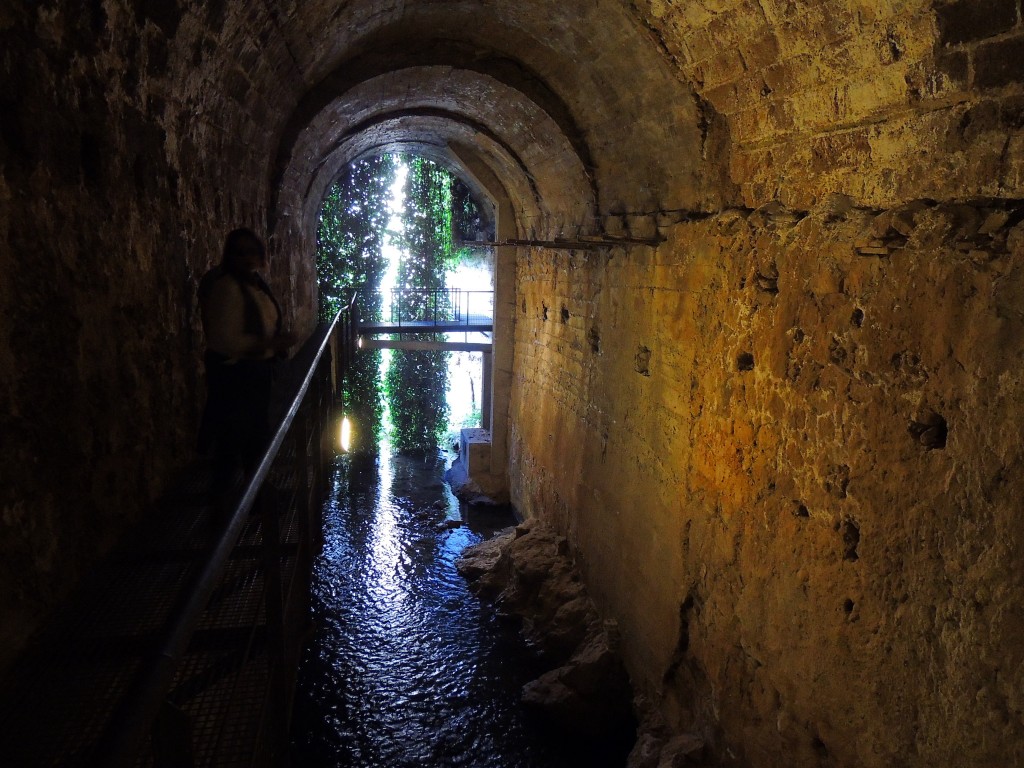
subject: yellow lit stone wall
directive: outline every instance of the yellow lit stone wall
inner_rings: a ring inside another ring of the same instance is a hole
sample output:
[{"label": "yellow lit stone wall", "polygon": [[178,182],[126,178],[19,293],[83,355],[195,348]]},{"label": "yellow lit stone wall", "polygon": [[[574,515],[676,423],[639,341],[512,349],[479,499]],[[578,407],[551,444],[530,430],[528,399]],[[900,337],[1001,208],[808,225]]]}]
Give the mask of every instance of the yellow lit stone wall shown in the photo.
[{"label": "yellow lit stone wall", "polygon": [[1019,0],[568,0],[559,3],[221,0],[207,3],[90,0],[83,4],[7,3],[0,8],[0,428],[4,443],[0,530],[0,669],[7,664],[43,614],[134,519],[191,453],[202,388],[195,282],[217,257],[224,231],[241,223],[272,234],[272,280],[297,328],[309,329],[316,307],[312,221],[332,170],[365,151],[426,147],[475,167],[507,192],[501,223],[509,237],[665,237],[660,247],[578,251],[517,250],[514,349],[495,352],[499,370],[514,377],[508,446],[514,500],[567,533],[603,612],[619,621],[634,678],[681,727],[704,730],[719,758],[753,766],[1002,766],[1024,761],[1021,745],[1021,480],[1021,201],[1024,197],[1024,35]]},{"label": "yellow lit stone wall", "polygon": [[1021,92],[1024,33],[1016,0],[823,0],[814,3],[789,0],[712,0],[682,3],[665,0],[638,0],[638,11],[662,48],[700,95],[728,122],[731,140],[730,172],[747,205],[756,206],[774,198],[796,208],[809,208],[831,192],[847,193],[867,205],[884,206],[921,196],[944,200],[951,189],[959,196],[1002,196],[1020,189],[1024,172]]},{"label": "yellow lit stone wall", "polygon": [[852,207],[835,197],[805,213],[783,209],[737,210],[662,229],[664,245],[584,253],[533,250],[520,260],[511,441],[513,499],[525,513],[550,519],[568,535],[599,606],[619,622],[633,679],[681,729],[704,732],[724,762],[767,768],[828,764],[851,766],[1012,765],[1024,740],[1024,648],[1019,641],[1024,623],[1024,527],[1020,515],[1024,344],[1024,212],[997,207],[917,204],[882,212]]}]

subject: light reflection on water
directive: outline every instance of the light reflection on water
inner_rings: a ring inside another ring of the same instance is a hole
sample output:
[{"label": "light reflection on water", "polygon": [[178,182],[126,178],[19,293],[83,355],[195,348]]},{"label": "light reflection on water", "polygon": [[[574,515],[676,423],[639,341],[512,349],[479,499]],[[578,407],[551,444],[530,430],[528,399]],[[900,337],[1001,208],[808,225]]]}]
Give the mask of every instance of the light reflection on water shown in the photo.
[{"label": "light reflection on water", "polygon": [[465,766],[475,768],[561,768],[597,764],[574,756],[576,750],[543,734],[518,702],[520,686],[543,671],[508,624],[502,622],[472,594],[454,566],[463,549],[513,522],[509,513],[469,511],[463,527],[450,528],[446,521],[459,518],[459,506],[441,479],[442,461],[381,457],[378,463],[350,464],[348,459],[340,459],[333,474],[333,491],[325,509],[325,545],[314,574],[314,615],[316,630],[301,664],[293,728],[293,764],[299,766],[348,766],[392,768],[403,766]]}]

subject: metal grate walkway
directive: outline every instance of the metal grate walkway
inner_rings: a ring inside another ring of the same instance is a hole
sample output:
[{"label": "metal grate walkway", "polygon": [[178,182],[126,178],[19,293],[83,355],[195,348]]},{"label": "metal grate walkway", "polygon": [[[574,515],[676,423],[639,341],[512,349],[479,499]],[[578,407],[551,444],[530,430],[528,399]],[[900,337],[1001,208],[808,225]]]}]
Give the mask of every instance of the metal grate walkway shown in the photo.
[{"label": "metal grate walkway", "polygon": [[360,322],[357,328],[358,334],[363,335],[413,333],[449,333],[453,332],[462,333],[489,333],[493,331],[493,318],[491,314],[485,315],[465,315],[456,320],[437,319],[417,320],[405,320],[374,322]]},{"label": "metal grate walkway", "polygon": [[242,497],[232,513],[219,517],[207,494],[209,467],[199,460],[184,470],[171,489],[55,612],[0,686],[0,765],[18,767],[133,766],[278,766],[287,764],[287,731],[295,669],[308,621],[310,566],[321,534],[320,515],[324,489],[324,426],[331,410],[339,372],[351,355],[351,323],[336,321],[309,341],[293,365],[304,379],[285,388],[289,401],[281,403],[282,422],[252,483],[239,483]]},{"label": "metal grate walkway", "polygon": [[[100,565],[62,608],[13,670],[0,695],[0,753],[10,766],[68,766],[93,764],[93,751],[117,706],[147,659],[157,652],[157,642],[213,542],[217,528],[212,507],[204,498],[206,468],[199,463],[188,469],[175,493],[162,501],[151,515]],[[178,669],[165,706],[179,709],[190,732],[195,766],[245,766],[261,764],[253,750],[259,743],[268,685],[264,583],[260,548],[262,532],[260,519],[252,515]],[[287,505],[282,514],[282,576],[287,583],[296,578],[295,568],[299,539],[294,505]],[[292,490],[291,474],[278,472],[271,481],[278,490]],[[146,758],[136,765],[153,765]]]}]

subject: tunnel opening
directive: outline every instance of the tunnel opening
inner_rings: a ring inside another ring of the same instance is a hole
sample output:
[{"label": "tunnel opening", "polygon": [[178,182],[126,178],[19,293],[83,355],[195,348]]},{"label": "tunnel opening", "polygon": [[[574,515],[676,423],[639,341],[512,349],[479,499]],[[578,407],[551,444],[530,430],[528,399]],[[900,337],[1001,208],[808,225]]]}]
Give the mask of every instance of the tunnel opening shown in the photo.
[{"label": "tunnel opening", "polygon": [[494,240],[493,227],[486,205],[449,167],[416,154],[380,154],[350,163],[328,190],[322,202],[317,231],[317,269],[320,292],[319,313],[326,320],[354,300],[358,308],[363,349],[348,372],[343,385],[344,406],[354,426],[353,452],[377,454],[380,450],[427,456],[443,445],[458,443],[460,429],[480,427],[483,421],[485,348],[491,344],[491,330],[477,330],[469,321],[493,315],[494,257],[491,247],[474,247],[474,242]]}]

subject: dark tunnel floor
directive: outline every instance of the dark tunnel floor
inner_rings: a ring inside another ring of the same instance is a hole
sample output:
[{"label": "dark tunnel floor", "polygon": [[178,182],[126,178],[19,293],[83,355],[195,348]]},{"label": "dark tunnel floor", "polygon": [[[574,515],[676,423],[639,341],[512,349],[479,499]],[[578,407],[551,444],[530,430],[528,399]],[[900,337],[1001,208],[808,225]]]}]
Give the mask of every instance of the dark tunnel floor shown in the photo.
[{"label": "dark tunnel floor", "polygon": [[[454,564],[464,548],[513,523],[511,513],[472,509],[459,514],[459,505],[442,481],[443,461],[381,456],[379,463],[339,460],[333,471],[331,496],[325,507],[325,545],[315,567],[313,606],[315,629],[300,666],[292,736],[293,765],[358,767],[440,766],[550,768],[623,766],[626,755],[591,750],[545,730],[542,723],[518,702],[521,686],[545,670],[510,625],[470,593]],[[449,522],[463,517],[465,524],[456,528]]]}]

